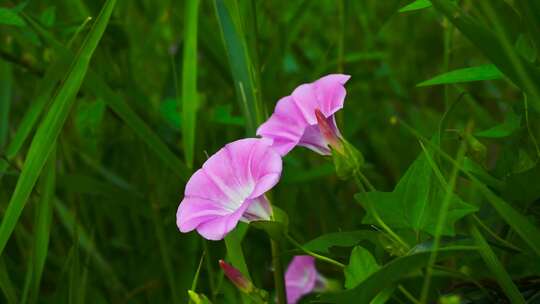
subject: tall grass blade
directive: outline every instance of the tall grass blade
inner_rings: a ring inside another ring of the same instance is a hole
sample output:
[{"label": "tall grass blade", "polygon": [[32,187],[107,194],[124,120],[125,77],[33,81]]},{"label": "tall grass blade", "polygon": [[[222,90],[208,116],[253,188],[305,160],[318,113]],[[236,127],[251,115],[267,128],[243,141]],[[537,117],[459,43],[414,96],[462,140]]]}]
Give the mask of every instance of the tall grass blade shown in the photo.
[{"label": "tall grass blade", "polygon": [[500,29],[500,25],[497,21],[496,13],[493,11],[489,2],[479,2],[490,14],[492,20],[496,25],[493,31],[489,29],[467,14],[454,2],[449,0],[432,0],[431,2],[436,9],[447,17],[461,32],[465,36],[502,72],[515,84],[525,92],[532,96],[536,110],[540,111],[540,69],[528,62],[519,55],[512,44]]},{"label": "tall grass blade", "polygon": [[497,69],[497,67],[491,64],[486,64],[488,65],[484,65],[466,68],[458,69],[441,74],[434,77],[428,80],[422,82],[417,85],[418,87],[438,85],[445,84],[450,84],[467,82],[488,80],[501,79],[505,76]]},{"label": "tall grass blade", "polygon": [[9,129],[9,117],[11,101],[13,81],[11,64],[5,61],[0,60],[0,154],[3,154],[3,149],[7,140]]},{"label": "tall grass blade", "polygon": [[6,299],[8,304],[12,304],[19,303],[17,297],[16,291],[14,286],[9,275],[6,264],[5,265],[4,257],[0,255],[0,289],[1,289],[5,299]]},{"label": "tall grass blade", "polygon": [[246,127],[248,136],[253,136],[258,125],[262,119],[262,106],[260,100],[260,89],[258,85],[255,66],[251,60],[247,42],[243,27],[243,22],[240,16],[238,4],[236,0],[214,0],[214,4],[223,39],[227,53],[236,91],[237,97],[246,119]]},{"label": "tall grass blade", "polygon": [[69,113],[75,97],[81,86],[93,53],[97,46],[105,30],[115,4],[117,0],[109,0],[104,5],[102,10],[73,63],[70,70],[56,96],[49,111],[41,124],[34,137],[31,145],[22,171],[0,226],[0,254],[2,253],[16,224],[39,175],[48,157]]},{"label": "tall grass blade", "polygon": [[183,57],[182,82],[182,127],[183,143],[186,165],[191,169],[193,165],[195,139],[196,121],[198,104],[197,83],[197,32],[199,0],[189,0],[185,2],[184,48]]},{"label": "tall grass blade", "polygon": [[[168,147],[160,138],[132,108],[97,74],[90,68],[83,84],[83,89],[93,93],[102,98],[111,109],[115,112],[158,157],[162,159],[173,172],[183,181],[187,181],[189,175],[189,171],[187,167]],[[64,59],[64,64],[68,64],[68,59],[73,57],[70,51],[62,45],[48,32],[33,20],[28,18],[29,25],[53,47]]]},{"label": "tall grass blade", "polygon": [[471,223],[469,230],[478,247],[478,250],[488,268],[489,268],[501,287],[503,291],[513,304],[526,304],[525,300],[517,287],[512,280],[510,276],[489,245],[476,226]]},{"label": "tall grass blade", "polygon": [[41,279],[48,252],[52,217],[52,208],[56,182],[56,172],[55,168],[56,156],[54,150],[49,157],[45,166],[43,174],[40,183],[40,199],[37,207],[36,222],[34,234],[33,257],[34,261],[33,268],[32,282],[30,292],[30,303],[36,303],[38,298]]}]

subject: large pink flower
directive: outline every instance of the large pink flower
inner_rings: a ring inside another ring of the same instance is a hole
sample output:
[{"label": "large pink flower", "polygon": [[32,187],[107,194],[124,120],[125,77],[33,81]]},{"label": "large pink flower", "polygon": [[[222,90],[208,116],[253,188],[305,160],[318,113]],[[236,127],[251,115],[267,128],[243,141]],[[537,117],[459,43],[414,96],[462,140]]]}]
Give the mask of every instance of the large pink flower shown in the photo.
[{"label": "large pink flower", "polygon": [[290,96],[283,97],[279,100],[271,117],[257,129],[257,135],[273,140],[273,146],[281,155],[285,155],[297,145],[303,146],[324,155],[331,155],[329,138],[322,133],[316,114],[317,109],[323,114],[319,118],[327,119],[323,127],[331,127],[325,133],[341,137],[336,125],[334,114],[343,107],[346,91],[344,87],[350,76],[341,74],[330,74],[319,79],[314,82],[298,86]]},{"label": "large pink flower", "polygon": [[315,260],[312,256],[302,255],[300,256],[295,256],[289,265],[286,271],[285,280],[287,299],[288,304],[295,304],[304,296],[310,293],[316,289],[322,289],[325,283],[325,279],[318,273],[315,267]]},{"label": "large pink flower", "polygon": [[271,142],[265,139],[248,138],[236,141],[228,144],[208,159],[199,170],[195,172],[186,185],[184,197],[177,211],[177,225],[181,232],[188,232],[195,229],[205,238],[211,240],[220,240],[237,225],[238,221],[269,220],[271,213],[270,206],[264,194],[278,182],[281,174],[282,162],[280,155],[271,147]]}]

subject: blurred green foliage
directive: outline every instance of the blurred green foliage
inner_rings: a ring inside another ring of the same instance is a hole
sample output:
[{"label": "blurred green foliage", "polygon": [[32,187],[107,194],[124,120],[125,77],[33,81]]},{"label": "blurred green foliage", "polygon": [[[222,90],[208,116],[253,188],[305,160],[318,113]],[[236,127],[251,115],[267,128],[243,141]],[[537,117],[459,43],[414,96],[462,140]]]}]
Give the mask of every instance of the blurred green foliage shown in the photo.
[{"label": "blurred green foliage", "polygon": [[[0,2],[0,303],[187,303],[190,295],[217,303],[239,303],[241,296],[219,271],[218,260],[226,257],[251,278],[256,286],[273,292],[270,244],[264,231],[242,225],[224,242],[208,242],[194,233],[180,234],[174,219],[187,179],[207,158],[225,144],[245,136],[254,136],[255,127],[271,113],[278,98],[289,94],[298,85],[337,71],[351,75],[344,109],[337,115],[340,129],[350,143],[363,152],[366,163],[362,171],[378,190],[356,196],[357,184],[337,178],[331,161],[300,147],[285,157],[282,180],[271,194],[272,202],[288,215],[288,233],[310,250],[347,264],[345,271],[325,262],[316,264],[323,276],[338,281],[345,291],[305,297],[304,301],[319,300],[337,303],[376,299],[377,303],[410,303],[416,299],[434,303],[505,303],[507,297],[515,303],[540,301],[540,185],[539,147],[540,125],[540,4],[533,0],[454,1],[370,0],[277,1],[241,0],[136,0],[102,1],[79,0],[7,1]],[[374,209],[407,246],[398,245],[373,217]],[[301,251],[282,239],[282,261],[286,262]],[[374,208],[366,207],[366,196]]]}]

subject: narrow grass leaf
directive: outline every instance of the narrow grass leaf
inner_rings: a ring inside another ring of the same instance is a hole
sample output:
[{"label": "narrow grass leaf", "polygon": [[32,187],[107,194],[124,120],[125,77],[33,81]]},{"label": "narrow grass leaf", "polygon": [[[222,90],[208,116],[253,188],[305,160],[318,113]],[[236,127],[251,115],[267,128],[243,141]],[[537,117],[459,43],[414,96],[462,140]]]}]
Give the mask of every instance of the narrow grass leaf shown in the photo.
[{"label": "narrow grass leaf", "polygon": [[236,91],[237,97],[246,119],[246,126],[248,135],[253,136],[257,126],[262,121],[262,108],[259,96],[259,88],[256,82],[255,68],[249,54],[248,47],[243,28],[243,23],[241,19],[237,1],[235,0],[214,0],[214,4],[223,39],[227,53]]},{"label": "narrow grass leaf", "polygon": [[17,26],[20,27],[24,27],[26,24],[23,18],[20,17],[16,9],[0,8],[0,24],[7,25]]},{"label": "narrow grass leaf", "polygon": [[2,253],[16,224],[39,175],[48,157],[69,113],[75,97],[81,86],[93,53],[97,46],[105,30],[115,4],[117,0],[109,0],[104,5],[102,10],[73,63],[70,70],[56,96],[49,111],[41,124],[34,137],[31,145],[22,171],[0,226],[0,254]]},{"label": "narrow grass leaf", "polygon": [[[528,62],[519,55],[505,35],[501,33],[500,24],[495,26],[494,31],[487,28],[465,12],[454,2],[449,0],[431,0],[434,7],[448,18],[456,27],[466,37],[502,72],[515,84],[525,92],[533,96],[532,100],[536,110],[540,110],[540,75],[540,69]],[[493,21],[497,21],[494,13],[489,2],[483,3],[479,2],[479,5],[483,5],[491,15]]]},{"label": "narrow grass leaf", "polygon": [[421,82],[416,86],[420,87],[447,84],[449,84],[478,81],[491,80],[498,79],[502,79],[504,76],[495,65],[491,64],[484,65],[466,68],[459,69],[444,73],[436,76],[428,80]]},{"label": "narrow grass leaf", "polygon": [[12,304],[19,303],[18,299],[17,298],[17,294],[14,286],[9,275],[6,264],[5,265],[4,257],[0,255],[0,289],[1,289],[8,304]]},{"label": "narrow grass leaf", "polygon": [[12,68],[11,64],[5,61],[0,59],[0,154],[3,154],[3,149],[7,140],[9,128],[9,118],[11,101],[12,93],[13,79],[12,74]]},{"label": "narrow grass leaf", "polygon": [[476,243],[480,254],[486,265],[490,270],[501,287],[503,291],[513,304],[526,304],[525,300],[517,287],[512,280],[510,276],[489,245],[478,229],[472,223],[470,227],[470,232]]},{"label": "narrow grass leaf", "polygon": [[[90,69],[83,84],[83,89],[93,93],[104,100],[107,104],[135,133],[158,157],[162,159],[173,172],[185,182],[189,177],[189,171],[187,167],[168,147],[160,138],[132,108],[97,74]],[[61,58],[72,58],[73,56],[69,50],[63,46],[48,32],[31,19],[27,19],[30,25],[38,33],[58,52],[62,54]],[[66,60],[63,64],[67,64]]]},{"label": "narrow grass leaf", "polygon": [[406,12],[415,11],[431,7],[433,6],[429,0],[417,0],[401,8],[398,12],[402,13]]},{"label": "narrow grass leaf", "polygon": [[183,145],[186,165],[191,169],[193,165],[195,139],[196,121],[198,104],[197,81],[197,32],[199,0],[191,0],[185,2],[184,46],[182,76],[182,96],[181,100],[182,118],[182,127]]},{"label": "narrow grass leaf", "polygon": [[373,230],[358,230],[356,231],[352,231],[336,232],[324,234],[304,244],[304,248],[308,250],[328,254],[331,247],[351,247],[356,245],[364,240],[368,240],[374,243],[377,243],[378,232]]},{"label": "narrow grass leaf", "polygon": [[33,262],[32,281],[30,292],[30,303],[36,303],[38,298],[41,279],[48,252],[52,217],[52,207],[56,183],[56,173],[55,166],[56,158],[54,150],[49,157],[45,166],[43,174],[40,183],[41,195],[38,203],[34,236],[33,254],[34,264]]}]

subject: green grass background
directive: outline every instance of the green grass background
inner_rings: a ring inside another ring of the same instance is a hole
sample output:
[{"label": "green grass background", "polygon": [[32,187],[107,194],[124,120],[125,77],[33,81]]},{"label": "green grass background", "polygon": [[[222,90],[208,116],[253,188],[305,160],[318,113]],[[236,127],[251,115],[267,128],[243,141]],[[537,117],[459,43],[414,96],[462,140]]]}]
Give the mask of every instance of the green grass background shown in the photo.
[{"label": "green grass background", "polygon": [[[442,244],[468,240],[475,244],[475,253],[439,252],[450,257],[429,272],[425,267],[430,255],[398,256],[381,231],[362,222],[366,212],[353,198],[358,190],[353,182],[338,180],[331,161],[300,147],[285,157],[282,180],[272,193],[272,202],[288,214],[290,234],[302,244],[324,234],[342,231],[368,231],[372,237],[355,237],[345,246],[333,247],[328,254],[347,265],[354,244],[368,249],[380,265],[398,261],[390,277],[398,279],[388,303],[411,303],[401,288],[420,300],[425,276],[431,277],[431,288],[424,292],[428,303],[498,303],[507,296],[514,303],[540,301],[539,167],[540,105],[540,4],[531,0],[457,1],[339,0],[331,1],[155,0],[48,0],[40,1],[0,1],[0,302],[12,303],[188,303],[188,288],[207,295],[215,303],[240,303],[240,295],[220,272],[217,261],[228,256],[237,266],[242,264],[240,247],[255,286],[273,291],[270,245],[264,231],[249,228],[242,241],[208,242],[194,233],[180,234],[174,217],[189,175],[225,143],[247,136],[272,112],[276,101],[302,83],[313,81],[326,74],[339,72],[351,75],[344,109],[337,116],[343,135],[365,155],[364,173],[379,191],[391,191],[426,146],[449,183],[442,188],[456,193],[479,211],[457,222],[454,236],[440,240]],[[433,234],[397,226],[398,233],[412,245],[431,243]],[[326,277],[344,282],[343,271],[321,262],[317,267]],[[300,252],[284,241],[283,262]],[[377,283],[390,280],[382,275],[363,288],[377,293]],[[331,244],[345,240],[345,236],[333,236]],[[441,302],[457,294],[459,302]],[[200,263],[198,281],[193,279]]]}]

